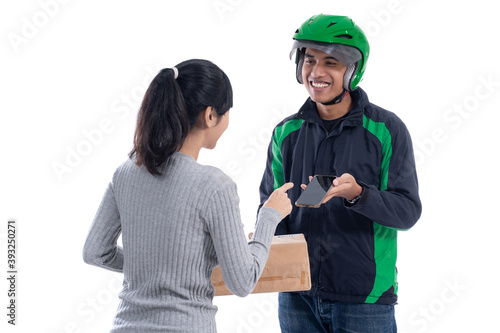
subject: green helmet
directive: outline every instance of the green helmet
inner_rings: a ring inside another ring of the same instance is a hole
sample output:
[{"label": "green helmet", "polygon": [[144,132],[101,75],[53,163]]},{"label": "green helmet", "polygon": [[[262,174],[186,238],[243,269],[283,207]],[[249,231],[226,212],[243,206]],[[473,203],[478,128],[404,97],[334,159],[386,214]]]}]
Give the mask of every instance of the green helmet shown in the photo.
[{"label": "green helmet", "polygon": [[364,74],[369,54],[369,43],[364,33],[349,17],[343,16],[333,16],[320,14],[312,17],[303,23],[293,36],[294,42],[291,55],[296,52],[296,59],[297,69],[296,76],[299,83],[302,83],[302,66],[304,59],[305,48],[309,47],[322,51],[331,55],[344,64],[347,68],[344,78],[344,90],[351,91],[356,89]]}]

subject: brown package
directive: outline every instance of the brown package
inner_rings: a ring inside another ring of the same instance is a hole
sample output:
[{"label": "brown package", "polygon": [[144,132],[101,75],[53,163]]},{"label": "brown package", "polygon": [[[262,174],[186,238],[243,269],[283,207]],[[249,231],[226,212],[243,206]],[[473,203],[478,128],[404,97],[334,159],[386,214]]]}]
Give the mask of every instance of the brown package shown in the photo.
[{"label": "brown package", "polygon": [[[280,292],[309,290],[311,285],[309,259],[308,255],[307,244],[303,234],[293,234],[289,235],[274,236],[272,242],[269,256],[261,276],[257,284],[252,293]],[[229,295],[233,294],[227,288],[223,280],[220,265],[214,269],[212,276],[212,283],[215,288],[215,296]]]}]

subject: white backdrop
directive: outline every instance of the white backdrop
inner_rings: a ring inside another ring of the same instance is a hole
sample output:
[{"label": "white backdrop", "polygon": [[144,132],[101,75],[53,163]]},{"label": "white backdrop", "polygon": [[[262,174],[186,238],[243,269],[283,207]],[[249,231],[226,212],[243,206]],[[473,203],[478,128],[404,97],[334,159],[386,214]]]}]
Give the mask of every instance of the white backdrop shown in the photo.
[{"label": "white backdrop", "polygon": [[[424,213],[413,229],[399,233],[399,304],[396,308],[399,332],[492,332],[498,329],[498,236],[498,165],[500,78],[498,31],[500,27],[493,1],[481,0],[470,2],[418,0],[314,1],[215,0],[179,1],[111,1],[32,0],[0,3],[1,40],[0,103],[1,107],[0,264],[7,278],[7,220],[17,220],[17,274],[16,327],[8,324],[8,279],[0,279],[1,332],[82,333],[106,332],[110,327],[121,282],[120,275],[83,264],[81,253],[85,237],[105,189],[115,168],[124,160],[131,147],[137,109],[147,85],[158,70],[190,58],[209,58],[230,76],[236,96],[229,127],[214,151],[202,151],[198,162],[217,166],[233,177],[238,186],[246,232],[252,231],[258,200],[258,187],[265,163],[267,145],[275,123],[300,108],[308,93],[294,79],[294,64],[288,59],[293,33],[304,20],[317,13],[349,15],[364,29],[371,43],[371,55],[362,85],[372,102],[397,113],[407,125],[413,137]],[[232,296],[215,299],[219,332],[278,332],[276,293],[240,298]]]}]

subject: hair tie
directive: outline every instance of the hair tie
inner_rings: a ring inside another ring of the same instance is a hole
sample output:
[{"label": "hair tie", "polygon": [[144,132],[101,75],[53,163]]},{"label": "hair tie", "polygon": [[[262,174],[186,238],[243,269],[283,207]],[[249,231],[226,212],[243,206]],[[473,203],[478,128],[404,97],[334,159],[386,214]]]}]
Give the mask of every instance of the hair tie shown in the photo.
[{"label": "hair tie", "polygon": [[179,74],[178,70],[175,66],[171,68],[173,70],[174,74],[174,79],[177,79]]}]

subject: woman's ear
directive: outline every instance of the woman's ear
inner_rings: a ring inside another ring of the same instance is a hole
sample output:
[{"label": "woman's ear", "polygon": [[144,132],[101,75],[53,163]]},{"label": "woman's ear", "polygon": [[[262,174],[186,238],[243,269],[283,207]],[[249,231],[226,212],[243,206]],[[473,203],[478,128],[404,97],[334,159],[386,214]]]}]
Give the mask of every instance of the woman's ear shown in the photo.
[{"label": "woman's ear", "polygon": [[204,118],[205,124],[203,124],[209,128],[215,127],[217,125],[218,121],[218,116],[214,108],[212,107],[207,107],[204,112]]}]

